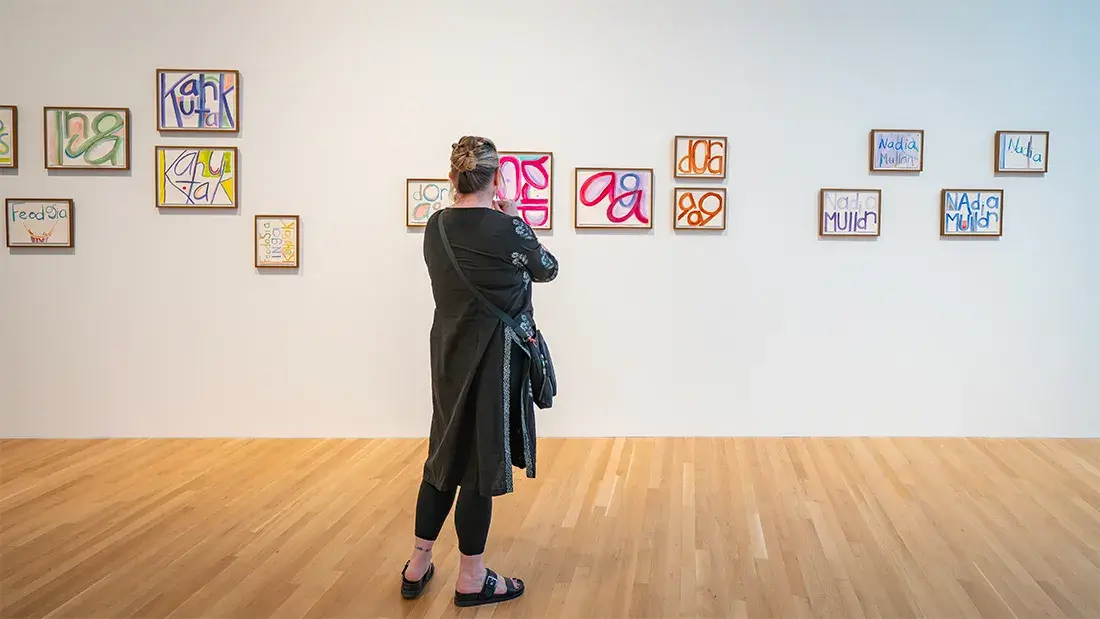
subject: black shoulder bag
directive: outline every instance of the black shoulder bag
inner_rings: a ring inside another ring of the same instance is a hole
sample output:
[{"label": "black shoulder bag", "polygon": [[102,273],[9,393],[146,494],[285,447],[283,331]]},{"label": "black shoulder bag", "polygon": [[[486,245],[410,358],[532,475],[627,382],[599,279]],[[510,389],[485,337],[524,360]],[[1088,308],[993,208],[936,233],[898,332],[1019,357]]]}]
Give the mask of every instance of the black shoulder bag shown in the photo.
[{"label": "black shoulder bag", "polygon": [[458,263],[446,233],[442,217],[440,217],[438,224],[444,247],[450,260],[462,280],[472,293],[506,325],[511,328],[524,344],[522,348],[531,360],[531,384],[534,403],[541,409],[550,409],[557,392],[556,377],[549,349],[541,332],[534,325],[525,329],[513,318],[509,316],[487,299],[484,295],[468,278]]}]

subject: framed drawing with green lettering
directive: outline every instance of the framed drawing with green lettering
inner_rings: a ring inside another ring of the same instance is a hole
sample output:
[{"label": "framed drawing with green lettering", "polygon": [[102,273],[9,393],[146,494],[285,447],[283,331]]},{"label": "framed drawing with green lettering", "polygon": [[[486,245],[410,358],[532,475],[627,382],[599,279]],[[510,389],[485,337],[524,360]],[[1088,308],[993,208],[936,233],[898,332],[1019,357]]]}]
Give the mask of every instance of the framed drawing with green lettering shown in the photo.
[{"label": "framed drawing with green lettering", "polygon": [[129,108],[86,107],[45,107],[44,112],[44,156],[46,170],[90,169],[124,171],[130,170],[131,141],[130,112]]},{"label": "framed drawing with green lettering", "polygon": [[18,169],[18,118],[16,106],[0,105],[0,169]]},{"label": "framed drawing with green lettering", "polygon": [[73,207],[73,199],[10,198],[5,200],[5,238],[7,248],[25,247],[44,248],[74,248]]}]

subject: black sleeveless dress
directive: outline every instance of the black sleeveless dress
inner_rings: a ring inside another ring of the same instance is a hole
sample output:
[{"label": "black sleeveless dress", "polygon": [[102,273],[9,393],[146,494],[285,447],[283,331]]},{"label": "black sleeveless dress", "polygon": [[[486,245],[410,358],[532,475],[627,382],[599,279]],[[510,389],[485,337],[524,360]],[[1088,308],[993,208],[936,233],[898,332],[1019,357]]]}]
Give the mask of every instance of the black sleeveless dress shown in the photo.
[{"label": "black sleeveless dress", "polygon": [[[436,211],[426,223],[423,251],[436,305],[430,336],[431,375],[433,410],[428,456],[424,468],[424,480],[443,492],[459,486],[474,487],[484,496],[499,496],[513,491],[513,467],[525,470],[528,478],[536,477],[536,438],[534,410],[529,377],[529,362],[517,338],[533,333],[534,317],[532,283],[555,280],[558,272],[558,260],[540,244],[533,230],[521,219],[487,208],[449,208]],[[444,224],[455,255],[469,280],[493,303],[530,332],[517,335],[471,293],[452,266],[438,231]]]}]

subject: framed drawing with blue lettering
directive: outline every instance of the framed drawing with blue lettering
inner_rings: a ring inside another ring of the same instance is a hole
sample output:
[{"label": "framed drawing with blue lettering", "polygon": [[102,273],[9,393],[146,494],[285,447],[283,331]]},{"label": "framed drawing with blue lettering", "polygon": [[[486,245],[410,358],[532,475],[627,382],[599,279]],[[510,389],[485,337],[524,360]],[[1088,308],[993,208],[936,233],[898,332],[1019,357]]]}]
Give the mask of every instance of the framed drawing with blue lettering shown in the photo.
[{"label": "framed drawing with blue lettering", "polygon": [[437,178],[435,179],[406,179],[406,227],[425,227],[432,214],[450,205],[452,193],[450,180],[446,178]]},{"label": "framed drawing with blue lettering", "polygon": [[18,118],[17,107],[13,105],[0,105],[0,169],[18,169]]},{"label": "framed drawing with blue lettering", "polygon": [[1004,194],[1002,189],[943,189],[941,197],[940,228],[941,236],[984,236],[1001,237],[1003,228]]},{"label": "framed drawing with blue lettering", "polygon": [[881,189],[854,189],[822,188],[819,195],[819,236],[856,237],[877,237],[880,233],[881,205]]},{"label": "framed drawing with blue lettering", "polygon": [[995,172],[1000,173],[1035,173],[1040,174],[1047,173],[1049,132],[1045,131],[997,131],[995,135],[996,152],[995,157]]},{"label": "framed drawing with blue lettering", "polygon": [[157,130],[161,132],[210,132],[233,133],[240,131],[240,96],[241,78],[237,70],[189,69],[156,69]]},{"label": "framed drawing with blue lettering", "polygon": [[21,247],[48,248],[74,248],[73,207],[73,199],[10,198],[5,201],[5,230],[6,246],[10,248]]},{"label": "framed drawing with blue lettering", "polygon": [[924,130],[873,129],[870,134],[870,172],[923,172]]}]

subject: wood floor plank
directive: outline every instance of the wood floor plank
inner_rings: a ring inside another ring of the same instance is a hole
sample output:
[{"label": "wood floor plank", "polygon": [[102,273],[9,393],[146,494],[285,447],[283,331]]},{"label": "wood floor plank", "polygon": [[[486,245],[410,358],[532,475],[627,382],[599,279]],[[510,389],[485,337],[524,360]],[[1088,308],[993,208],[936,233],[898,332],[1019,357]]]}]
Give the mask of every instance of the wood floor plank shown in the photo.
[{"label": "wood floor plank", "polygon": [[451,603],[459,557],[450,523],[436,545],[437,577],[422,600],[407,603],[398,594],[399,573],[410,550],[413,513],[426,447],[425,440],[0,440],[0,616],[5,619],[158,617],[299,618],[355,617],[540,619],[548,617],[665,619],[679,617],[890,619],[1095,618],[1100,612],[1100,441],[980,439],[711,439],[543,439],[538,480],[517,477],[517,494],[496,499],[487,560],[494,570],[526,580],[528,596],[508,605],[458,612]]}]

